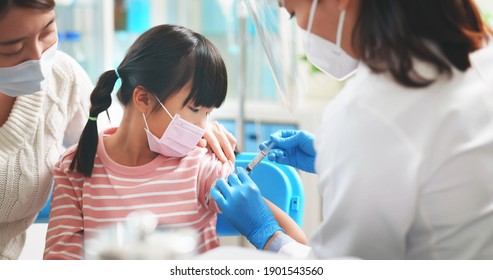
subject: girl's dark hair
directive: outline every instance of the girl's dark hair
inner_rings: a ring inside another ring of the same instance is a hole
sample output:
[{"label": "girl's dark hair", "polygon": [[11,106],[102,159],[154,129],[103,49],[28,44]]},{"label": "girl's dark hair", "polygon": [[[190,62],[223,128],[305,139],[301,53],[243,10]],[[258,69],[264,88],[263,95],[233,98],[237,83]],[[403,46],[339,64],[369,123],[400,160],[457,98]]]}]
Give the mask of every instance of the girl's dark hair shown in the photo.
[{"label": "girl's dark hair", "polygon": [[11,8],[15,7],[33,9],[45,9],[49,10],[54,9],[55,5],[55,1],[53,0],[1,0],[0,3],[0,19],[1,19],[9,12]]},{"label": "girl's dark hair", "polygon": [[453,67],[463,72],[471,66],[469,54],[481,48],[484,43],[488,41],[491,32],[481,18],[478,10],[473,0],[361,0],[360,5],[359,17],[352,35],[353,47],[364,63],[377,73],[389,72],[398,83],[408,87],[424,87],[433,83],[436,79],[427,79],[416,72],[413,63],[414,58],[431,64],[440,75],[444,74],[451,76]]},{"label": "girl's dark hair", "polygon": [[[152,28],[140,36],[129,49],[117,70],[121,78],[122,85],[117,94],[119,101],[125,106],[131,102],[133,92],[136,87],[141,87],[155,94],[158,99],[162,102],[177,92],[190,81],[192,81],[192,90],[183,104],[183,107],[192,99],[196,106],[213,107],[220,107],[225,100],[227,89],[227,74],[225,65],[219,52],[213,44],[203,36],[184,27],[172,25],[161,25]],[[98,143],[98,133],[96,121],[88,120],[80,138],[78,146],[70,166],[71,171],[75,170],[87,177],[91,176]],[[91,95],[90,118],[96,117],[102,112],[108,109],[111,104],[111,92],[118,78],[115,70],[110,70],[101,75],[96,86]]]}]

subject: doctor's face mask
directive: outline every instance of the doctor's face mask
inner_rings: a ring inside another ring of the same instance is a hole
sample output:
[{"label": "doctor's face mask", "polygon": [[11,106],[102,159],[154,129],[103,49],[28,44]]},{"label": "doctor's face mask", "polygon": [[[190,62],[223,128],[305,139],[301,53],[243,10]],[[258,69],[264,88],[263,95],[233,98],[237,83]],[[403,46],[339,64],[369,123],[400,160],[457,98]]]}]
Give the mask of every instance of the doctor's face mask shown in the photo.
[{"label": "doctor's face mask", "polygon": [[205,129],[197,126],[187,121],[177,114],[173,117],[160,101],[156,96],[156,98],[160,105],[172,120],[166,129],[161,138],[156,137],[149,129],[148,123],[144,114],[143,115],[146,126],[146,132],[150,150],[168,157],[183,157],[190,153],[205,133]]},{"label": "doctor's face mask", "polygon": [[347,78],[356,71],[359,61],[350,56],[341,48],[343,27],[346,13],[346,11],[342,11],[339,17],[336,39],[336,44],[315,34],[311,33],[312,26],[318,1],[319,0],[313,0],[309,16],[307,30],[302,30],[304,33],[304,45],[307,57],[310,62],[322,71],[327,74],[338,80],[343,80]]},{"label": "doctor's face mask", "polygon": [[57,42],[56,42],[42,54],[40,60],[30,60],[11,67],[6,67],[0,68],[0,92],[12,97],[16,97],[31,94],[46,89],[47,81],[50,77],[52,72],[52,65],[56,54],[57,46]]}]

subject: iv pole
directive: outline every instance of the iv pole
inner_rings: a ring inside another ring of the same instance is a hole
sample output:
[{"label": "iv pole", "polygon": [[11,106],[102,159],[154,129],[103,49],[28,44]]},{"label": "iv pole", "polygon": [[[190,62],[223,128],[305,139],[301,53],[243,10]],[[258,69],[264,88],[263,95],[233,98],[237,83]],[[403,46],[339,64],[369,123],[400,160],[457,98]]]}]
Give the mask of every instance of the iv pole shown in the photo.
[{"label": "iv pole", "polygon": [[238,113],[235,120],[236,126],[237,145],[240,149],[240,151],[243,151],[244,147],[245,134],[244,130],[245,124],[245,113],[246,81],[246,59],[247,55],[246,46],[247,39],[246,28],[246,19],[248,14],[246,4],[241,0],[238,3],[239,32],[239,52],[240,60],[239,58],[238,85]]}]

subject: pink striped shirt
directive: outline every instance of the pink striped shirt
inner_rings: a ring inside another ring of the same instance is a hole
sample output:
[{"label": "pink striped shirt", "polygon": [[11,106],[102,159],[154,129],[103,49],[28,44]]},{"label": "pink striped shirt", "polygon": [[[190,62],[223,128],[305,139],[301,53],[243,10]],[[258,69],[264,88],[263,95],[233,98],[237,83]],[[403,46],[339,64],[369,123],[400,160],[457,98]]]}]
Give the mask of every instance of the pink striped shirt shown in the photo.
[{"label": "pink striped shirt", "polygon": [[199,252],[204,252],[220,245],[216,232],[216,215],[218,209],[214,201],[206,199],[211,187],[218,178],[223,178],[232,172],[234,167],[231,163],[222,164],[208,149],[196,147],[190,154],[183,158],[168,158],[160,155],[144,166],[132,167],[120,165],[109,158],[104,147],[102,137],[113,134],[117,129],[110,129],[100,136],[92,177],[86,178],[75,172],[68,172],[75,150],[75,146],[69,149],[57,164],[54,172],[55,184],[52,196],[51,209],[44,254],[44,259],[83,259],[84,235],[95,232],[98,228],[116,222],[122,222],[129,213],[138,210],[147,210],[152,212],[158,217],[159,225],[194,228],[199,234]]}]

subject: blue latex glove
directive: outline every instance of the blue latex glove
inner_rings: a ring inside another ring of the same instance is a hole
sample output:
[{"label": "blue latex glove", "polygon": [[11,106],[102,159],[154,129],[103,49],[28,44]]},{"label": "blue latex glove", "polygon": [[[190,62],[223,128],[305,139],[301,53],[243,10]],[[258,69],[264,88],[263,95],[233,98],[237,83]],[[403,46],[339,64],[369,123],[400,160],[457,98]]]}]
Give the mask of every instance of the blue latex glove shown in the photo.
[{"label": "blue latex glove", "polygon": [[270,135],[270,140],[258,145],[261,150],[269,143],[274,142],[275,144],[273,149],[268,154],[268,159],[275,162],[291,166],[309,173],[315,173],[315,159],[316,153],[314,147],[314,138],[312,134],[301,130],[280,130]]},{"label": "blue latex glove", "polygon": [[247,174],[243,168],[239,167],[236,174],[232,174],[228,176],[228,182],[223,179],[218,179],[215,187],[211,188],[210,192],[211,196],[216,202],[225,218],[258,249],[263,249],[268,241],[275,232],[280,231],[284,231],[279,225],[264,200],[257,186]]}]

